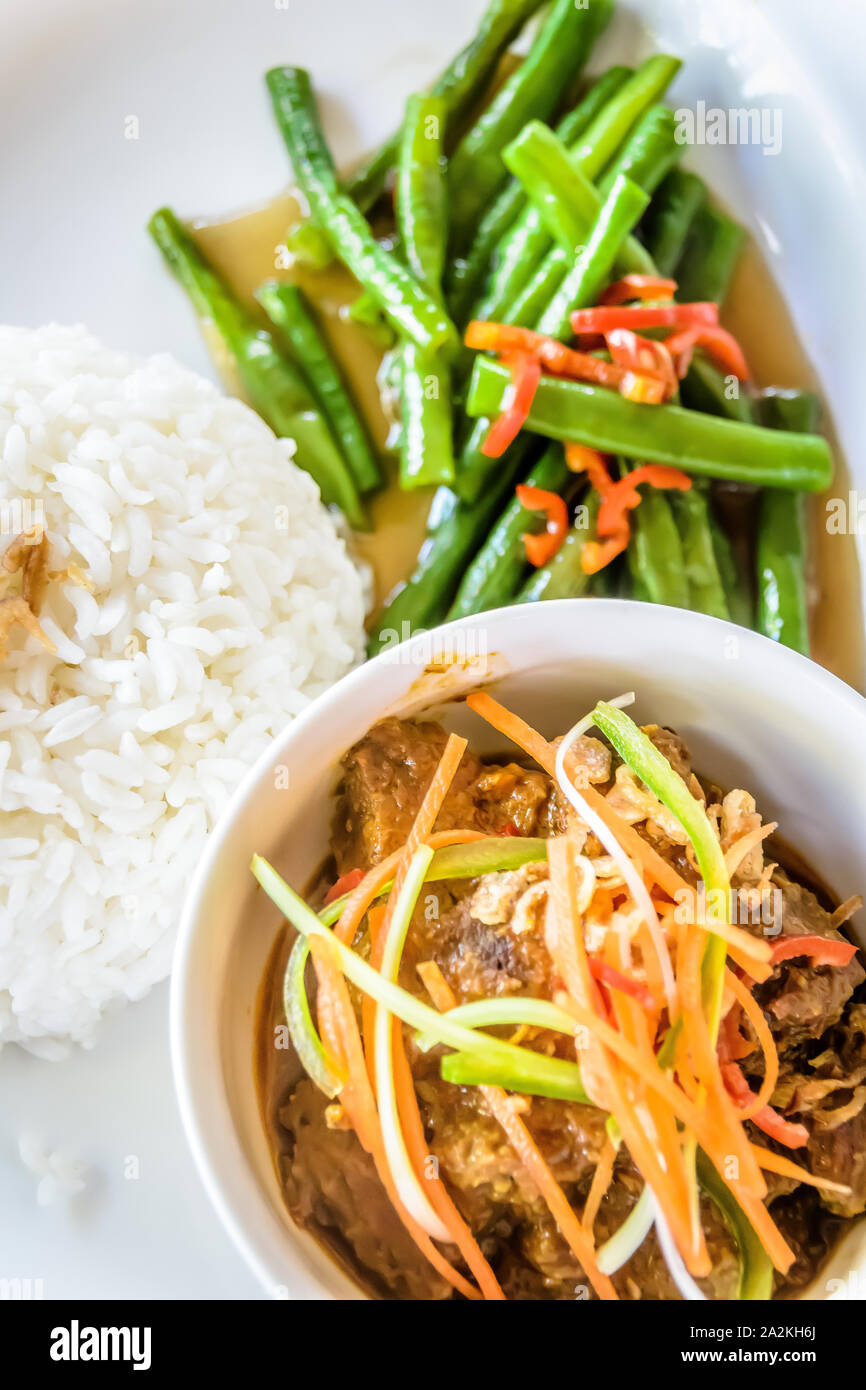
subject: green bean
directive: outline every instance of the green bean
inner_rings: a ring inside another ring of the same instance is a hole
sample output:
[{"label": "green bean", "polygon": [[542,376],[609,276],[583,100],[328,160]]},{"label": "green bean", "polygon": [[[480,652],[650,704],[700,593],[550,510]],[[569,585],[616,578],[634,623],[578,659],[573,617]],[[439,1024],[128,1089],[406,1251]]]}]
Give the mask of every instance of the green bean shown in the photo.
[{"label": "green bean", "polygon": [[340,317],[356,325],[364,331],[372,342],[383,351],[390,349],[396,341],[396,335],[392,326],[382,313],[376,300],[368,291],[362,290],[355,300],[340,308]]},{"label": "green bean", "polygon": [[[449,131],[460,122],[468,111],[483,95],[499,62],[512,41],[541,6],[544,0],[491,0],[470,43],[459,52],[433,85],[432,95],[442,98]],[[396,165],[400,136],[398,131],[356,171],[347,182],[346,190],[363,212],[367,212],[383,193],[391,170]]]},{"label": "green bean", "polygon": [[446,108],[442,97],[415,95],[408,99],[398,154],[396,201],[398,228],[405,248],[408,265],[420,283],[432,294],[440,294],[447,239],[443,141]]},{"label": "green bean", "polygon": [[506,179],[501,159],[501,151],[530,118],[546,118],[558,105],[569,83],[574,80],[587,58],[593,43],[612,13],[612,0],[593,0],[585,7],[577,7],[572,0],[555,0],[547,19],[537,34],[527,56],[459,144],[450,162],[449,182],[452,222],[452,248],[458,255],[469,245],[481,215]]},{"label": "green bean", "polygon": [[322,270],[331,264],[334,259],[333,247],[325,232],[312,221],[307,218],[288,230],[286,237],[286,247],[296,262],[311,269]]},{"label": "green bean", "polygon": [[257,290],[256,297],[271,321],[284,335],[291,347],[295,360],[306,377],[322,413],[330,425],[359,491],[364,494],[382,485],[382,473],[367,431],[358,410],[321,334],[303,291],[292,284],[269,282]]},{"label": "green bean", "polygon": [[441,483],[448,484],[454,482],[453,435],[450,374],[448,365],[442,355],[419,349],[415,344],[407,343],[401,348],[402,358],[400,384],[401,425],[400,448],[400,483],[403,488],[412,488]]},{"label": "green bean", "polygon": [[741,626],[749,628],[754,627],[754,603],[749,575],[736,556],[729,536],[711,507],[709,521],[716,563],[724,590],[730,619]]},{"label": "green bean", "polygon": [[592,488],[577,509],[576,518],[563,544],[551,560],[530,575],[517,595],[516,602],[533,602],[541,600],[583,597],[594,587],[601,575],[590,576],[582,568],[581,559],[584,545],[595,538],[600,495]]},{"label": "green bean", "polygon": [[586,243],[538,323],[539,333],[557,338],[565,338],[570,330],[570,315],[574,310],[594,303],[607,282],[623,243],[642,215],[649,201],[647,194],[623,175],[619,175],[607,195]]},{"label": "green bean", "polygon": [[696,483],[688,490],[671,496],[670,503],[681,540],[685,575],[689,593],[689,607],[720,619],[730,619],[726,595],[718,567],[710,522],[708,501],[704,490]]},{"label": "green bean", "polygon": [[[467,256],[453,259],[446,277],[446,289],[449,306],[456,323],[465,323],[468,312],[494,267],[505,237],[526,207],[526,195],[520,182],[512,178],[482,217]],[[573,142],[589,125],[630,75],[631,70],[623,65],[611,68],[598,79],[580,103],[562,119],[556,129],[557,138],[567,145]]]},{"label": "green bean", "polygon": [[723,303],[746,236],[744,229],[717,209],[704,205],[696,214],[675,274],[678,284],[678,298],[683,302],[707,300]]},{"label": "green bean", "polygon": [[[765,635],[809,656],[809,614],[805,573],[807,542],[804,498],[792,492],[767,492],[759,498],[757,536],[758,628]],[[818,425],[820,410],[818,399],[813,393],[779,392],[767,394],[760,402],[761,418],[774,428],[798,433],[804,430],[813,431]]]},{"label": "green bean", "polygon": [[376,240],[366,220],[349,197],[338,190],[334,165],[322,134],[308,74],[303,69],[284,67],[269,70],[267,79],[276,117],[293,165],[295,177],[308,202],[316,222],[325,230],[341,259],[358,280],[371,293],[396,329],[423,348],[451,348],[457,339],[453,327],[441,306],[424,290],[406,268]]},{"label": "green bean", "polygon": [[555,241],[563,251],[573,256],[583,242],[589,229],[597,217],[602,200],[593,185],[574,163],[562,141],[543,122],[534,121],[528,123],[518,137],[503,152],[504,162],[520,182],[538,214],[547,236]]},{"label": "green bean", "polygon": [[593,181],[598,179],[609,162],[615,158],[618,150],[637,122],[650,107],[660,99],[682,66],[681,60],[669,55],[659,54],[647,59],[620,89],[615,98],[596,118],[575,143],[571,151],[582,171]]},{"label": "green bean", "polygon": [[677,123],[673,112],[663,104],[656,104],[647,111],[625,143],[621,152],[598,184],[599,194],[604,197],[608,194],[616,177],[623,174],[651,196],[682,154],[683,148],[676,139]]},{"label": "green bean", "polygon": [[[510,500],[473,561],[465,572],[456,597],[448,614],[450,620],[510,603],[514,599],[528,566],[522,535],[539,533],[544,529],[545,519],[538,513],[528,511],[515,496]],[[562,447],[556,444],[546,450],[525,479],[525,485],[557,494],[564,487],[570,475]]]},{"label": "green bean", "polygon": [[686,578],[682,545],[670,501],[663,491],[650,486],[645,488],[641,504],[634,513],[633,532],[627,552],[628,564],[635,584],[644,598],[653,603],[682,608],[689,608],[689,588]]},{"label": "green bean", "polygon": [[255,318],[232,294],[202,254],[194,240],[168,207],[156,212],[147,227],[172,270],[189,295],[200,319],[212,323],[236,368],[253,406],[278,436],[295,439],[297,446],[297,463],[313,476],[326,503],[338,505],[355,528],[367,528],[367,519],[355,483],[304,377],[278,350],[271,334],[260,327]]},{"label": "green bean", "polygon": [[473,503],[463,503],[451,489],[441,488],[435,496],[428,521],[428,534],[420,550],[415,569],[406,583],[384,608],[371,632],[367,650],[371,656],[405,638],[418,629],[432,626],[443,619],[465,565],[477,549],[502,506],[503,502],[526,467],[530,449],[529,441],[519,438],[500,462],[499,473],[481,498]]},{"label": "green bean", "polygon": [[658,188],[643,223],[642,230],[644,241],[659,275],[671,277],[679,262],[691,227],[698,212],[705,203],[707,194],[704,182],[694,174],[675,167],[667,175]]},{"label": "green bean", "polygon": [[687,407],[704,413],[746,423],[754,423],[754,413],[751,397],[743,384],[735,377],[725,376],[707,360],[696,356],[680,386],[681,399]]},{"label": "green bean", "polygon": [[[408,102],[398,156],[397,195],[396,203],[398,226],[407,261],[423,288],[439,302],[447,239],[443,144],[446,105],[440,96],[412,96]],[[443,354],[408,343],[403,346],[400,398],[402,421],[400,484],[405,488],[453,482],[454,474],[450,369]]]},{"label": "green bean", "polygon": [[[827,441],[816,435],[799,435],[782,438],[772,430],[708,416],[673,405],[649,406],[629,401],[613,390],[542,377],[527,421],[529,430],[549,438],[579,441],[604,451],[680,467],[690,473],[743,483],[816,491],[822,491],[832,480],[833,464]],[[501,414],[512,380],[508,368],[480,356],[475,366],[466,407],[472,417],[495,418]]]}]

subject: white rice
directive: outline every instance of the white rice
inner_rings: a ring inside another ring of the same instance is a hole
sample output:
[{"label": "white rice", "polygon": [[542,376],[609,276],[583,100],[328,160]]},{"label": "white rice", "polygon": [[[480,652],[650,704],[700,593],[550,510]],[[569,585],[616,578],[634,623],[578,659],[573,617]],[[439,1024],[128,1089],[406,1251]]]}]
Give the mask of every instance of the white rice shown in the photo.
[{"label": "white rice", "polygon": [[139,999],[169,972],[178,908],[210,828],[246,769],[290,718],[361,659],[365,588],[310,477],[292,463],[293,443],[278,439],[252,411],[163,354],[143,361],[105,348],[83,329],[52,326],[33,331],[0,326],[0,546],[40,516],[51,545],[51,570],[80,566],[94,592],[67,579],[49,583],[39,621],[59,650],[53,655],[16,627],[0,677],[0,1044],[15,1040],[43,1057],[63,1056],[70,1040],[89,1046],[102,1013],[124,1001]]}]

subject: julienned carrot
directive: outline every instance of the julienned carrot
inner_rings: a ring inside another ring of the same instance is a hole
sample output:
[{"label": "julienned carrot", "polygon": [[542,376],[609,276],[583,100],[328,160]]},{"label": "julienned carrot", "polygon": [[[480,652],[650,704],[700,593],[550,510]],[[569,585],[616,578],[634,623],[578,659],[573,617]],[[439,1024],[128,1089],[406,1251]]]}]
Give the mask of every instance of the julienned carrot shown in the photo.
[{"label": "julienned carrot", "polygon": [[754,1143],[752,1147],[757,1161],[764,1170],[771,1171],[780,1175],[792,1178],[798,1182],[820,1189],[844,1195],[850,1195],[851,1188],[822,1177],[814,1175],[802,1166],[769,1149]]},{"label": "julienned carrot", "polygon": [[439,1011],[444,1013],[457,1006],[457,999],[444,977],[437,962],[431,960],[417,964],[416,970],[424,985],[434,1005]]},{"label": "julienned carrot", "polygon": [[611,1184],[616,1156],[616,1148],[608,1136],[595,1169],[581,1219],[588,1236],[592,1239],[594,1225],[601,1203]]},{"label": "julienned carrot", "polygon": [[725,980],[727,988],[733,993],[753,1027],[765,1059],[765,1074],[760,1088],[753,1101],[740,1112],[740,1119],[751,1118],[769,1104],[779,1076],[779,1057],[774,1038],[760,1006],[750,991],[733,971],[726,969]]},{"label": "julienned carrot", "polygon": [[[630,825],[621,818],[604,797],[591,786],[581,787],[581,795],[605,822],[623,847],[651,879],[675,901],[681,893],[693,894],[694,890],[678,872]],[[555,777],[555,750],[542,736],[518,716],[509,711],[484,690],[468,695],[466,702],[471,709],[529,754],[551,775]],[[749,959],[764,967],[770,958],[770,948],[767,943],[734,926],[713,922],[714,934],[721,935],[738,954],[737,958],[746,957],[746,968],[751,973]],[[759,978],[766,978],[770,972],[768,968]]]},{"label": "julienned carrot", "polygon": [[600,1299],[607,1301],[617,1301],[617,1295],[610,1279],[598,1270],[593,1244],[573,1210],[526,1126],[514,1108],[513,1100],[500,1087],[482,1086],[481,1091],[486,1103],[505,1133],[523,1167],[545,1201],[561,1233],[585,1272]]}]

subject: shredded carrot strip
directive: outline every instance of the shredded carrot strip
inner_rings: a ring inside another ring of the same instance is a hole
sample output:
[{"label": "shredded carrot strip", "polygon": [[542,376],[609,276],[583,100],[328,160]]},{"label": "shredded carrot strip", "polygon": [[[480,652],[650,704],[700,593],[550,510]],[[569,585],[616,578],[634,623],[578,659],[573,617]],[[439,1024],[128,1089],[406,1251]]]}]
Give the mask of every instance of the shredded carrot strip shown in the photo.
[{"label": "shredded carrot strip", "polygon": [[726,968],[725,975],[726,985],[735,996],[752,1025],[765,1058],[765,1074],[760,1088],[753,1101],[740,1111],[741,1121],[752,1117],[769,1104],[779,1076],[779,1057],[774,1038],[761,1009],[751,992],[733,972]]},{"label": "shredded carrot strip", "polygon": [[605,1301],[615,1301],[617,1296],[611,1280],[597,1269],[593,1244],[573,1210],[526,1126],[515,1110],[512,1099],[499,1087],[483,1086],[481,1091],[492,1114],[502,1127],[518,1158],[535,1186],[546,1202],[563,1236],[584,1270],[599,1298]]},{"label": "shredded carrot strip", "polygon": [[420,963],[416,966],[416,970],[434,1005],[441,1012],[446,1012],[457,1006],[457,1000],[450,986],[445,979],[438,964],[433,960]]},{"label": "shredded carrot strip", "polygon": [[594,1172],[581,1220],[587,1234],[591,1237],[600,1206],[611,1184],[616,1154],[616,1149],[611,1140],[607,1138]]},{"label": "shredded carrot strip", "polygon": [[851,1187],[812,1174],[808,1170],[779,1154],[758,1144],[752,1145],[757,1161],[761,1168],[794,1179],[799,1182],[820,1189],[838,1193],[842,1195],[850,1195]]}]

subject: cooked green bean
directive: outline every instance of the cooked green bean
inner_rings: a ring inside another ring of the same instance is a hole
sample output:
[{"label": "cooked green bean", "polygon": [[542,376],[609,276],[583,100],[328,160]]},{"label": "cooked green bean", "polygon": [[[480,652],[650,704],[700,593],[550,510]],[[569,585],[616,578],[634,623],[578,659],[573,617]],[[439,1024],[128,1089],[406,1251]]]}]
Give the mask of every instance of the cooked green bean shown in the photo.
[{"label": "cooked green bean", "polygon": [[315,270],[324,269],[334,261],[333,246],[324,231],[314,222],[307,219],[290,228],[286,237],[286,247],[295,261],[302,265]]},{"label": "cooked green bean", "polygon": [[598,492],[591,488],[578,508],[575,520],[563,544],[551,560],[530,575],[517,595],[516,602],[527,602],[582,597],[595,588],[600,575],[590,576],[583,570],[581,560],[584,545],[597,537],[596,527],[600,498]]},{"label": "cooked green bean", "polygon": [[677,123],[673,112],[663,104],[656,104],[647,111],[628,138],[620,154],[600,180],[598,187],[600,195],[606,197],[616,177],[622,174],[652,195],[663,179],[682,155],[684,147],[676,140]]},{"label": "cooked green bean", "polygon": [[696,356],[680,386],[681,399],[688,408],[744,423],[754,423],[754,412],[748,389],[736,377],[724,376],[714,365],[702,358]]},{"label": "cooked green bean", "polygon": [[696,214],[680,260],[674,273],[678,283],[678,299],[683,302],[707,300],[722,303],[725,297],[746,236],[744,229],[716,208],[704,205]]},{"label": "cooked green bean", "polygon": [[682,545],[670,501],[665,492],[647,485],[640,505],[633,514],[633,532],[626,555],[633,581],[641,597],[654,603],[683,608],[689,607],[689,586],[686,578]]},{"label": "cooked green bean", "polygon": [[[757,536],[758,627],[765,635],[804,654],[809,655],[809,619],[805,569],[807,548],[805,500],[796,493],[768,491],[759,498]],[[761,418],[773,428],[794,432],[813,431],[818,427],[820,407],[817,397],[809,392],[776,392],[765,395],[760,403]]]},{"label": "cooked green bean", "polygon": [[563,251],[573,256],[582,244],[600,209],[602,200],[594,186],[575,164],[562,140],[540,121],[528,122],[518,137],[503,152],[504,162],[520,182],[538,214],[548,239],[552,238]]},{"label": "cooked green bean", "polygon": [[655,264],[658,274],[669,277],[673,275],[682,255],[694,219],[706,200],[707,193],[705,184],[697,175],[675,167],[667,175],[658,188],[643,223],[642,232],[647,249]]},{"label": "cooked green bean", "polygon": [[[464,574],[456,597],[448,614],[449,620],[508,604],[514,599],[528,566],[522,535],[539,533],[544,529],[545,520],[540,514],[526,510],[514,495],[510,500],[476,556]],[[547,449],[525,479],[525,485],[556,493],[561,491],[570,475],[561,444],[555,444]]]},{"label": "cooked green bean", "polygon": [[[744,483],[814,491],[823,490],[832,480],[833,464],[827,441],[818,436],[800,435],[781,438],[775,431],[708,416],[673,405],[651,406],[631,402],[613,390],[545,377],[540,382],[527,422],[529,430],[549,438],[578,441],[609,452],[680,467],[690,473]],[[510,370],[498,363],[480,356],[476,363],[467,402],[467,412],[474,417],[496,418],[503,410],[511,382]]]},{"label": "cooked green bean", "polygon": [[271,282],[257,290],[256,297],[270,319],[288,340],[299,368],[307,379],[321,411],[330,425],[360,492],[369,492],[382,484],[382,474],[365,425],[323,338],[303,291],[291,284]]},{"label": "cooked green bean", "polygon": [[309,204],[316,222],[325,230],[339,256],[362,285],[367,288],[397,330],[423,348],[451,348],[456,342],[455,330],[443,309],[418,283],[414,276],[374,238],[370,227],[350,197],[338,191],[334,165],[321,131],[308,73],[300,68],[282,67],[269,70],[267,79],[276,117],[290,156],[296,179]]},{"label": "cooked green bean", "polygon": [[729,619],[730,615],[724,585],[719,571],[710,523],[709,508],[705,491],[695,482],[690,490],[671,495],[670,502],[681,540],[685,578],[687,582],[690,608],[721,619]]},{"label": "cooked green bean", "polygon": [[[465,323],[470,307],[478,298],[495,266],[507,234],[526,208],[527,202],[523,186],[518,180],[511,180],[505,187],[482,217],[467,256],[453,259],[446,277],[446,288],[449,306],[456,323]],[[617,65],[602,75],[579,104],[562,119],[556,129],[557,138],[567,145],[573,142],[589,125],[630,75],[631,69]]]},{"label": "cooked green bean", "polygon": [[569,83],[574,81],[587,58],[595,40],[612,13],[612,0],[594,0],[585,7],[577,7],[572,0],[555,0],[547,19],[539,30],[526,57],[458,145],[450,162],[449,175],[453,252],[459,254],[469,246],[481,216],[506,179],[500,155],[504,147],[531,118],[545,119],[556,109]]},{"label": "cooked green bean", "polygon": [[166,260],[189,295],[200,319],[212,323],[238,372],[251,403],[277,435],[297,441],[297,463],[314,477],[326,502],[340,506],[352,526],[365,529],[368,523],[356,485],[304,377],[278,350],[272,336],[235,297],[207,261],[194,240],[168,207],[156,212],[147,227]]},{"label": "cooked green bean", "polygon": [[[544,0],[490,0],[474,37],[456,56],[435,82],[431,94],[443,100],[449,131],[458,125],[475,103],[482,98],[500,60],[513,40],[541,6]],[[363,212],[367,212],[383,193],[390,173],[397,161],[400,132],[396,132],[347,181],[346,190]]]},{"label": "cooked green bean", "polygon": [[723,586],[730,619],[741,626],[749,628],[754,627],[754,602],[750,577],[736,555],[729,536],[711,507],[709,521],[716,564]]},{"label": "cooked green bean", "polygon": [[639,186],[620,174],[607,195],[586,243],[538,322],[538,332],[557,338],[564,338],[570,333],[570,315],[574,310],[593,304],[607,282],[625,239],[641,217],[649,201],[648,196]]},{"label": "cooked green bean", "polygon": [[[446,105],[440,96],[414,96],[409,98],[398,155],[396,211],[398,227],[407,261],[423,288],[439,302],[447,239],[443,144]],[[444,354],[406,342],[403,348],[400,395],[402,423],[400,478],[404,488],[454,482],[453,433],[450,370]]]}]

